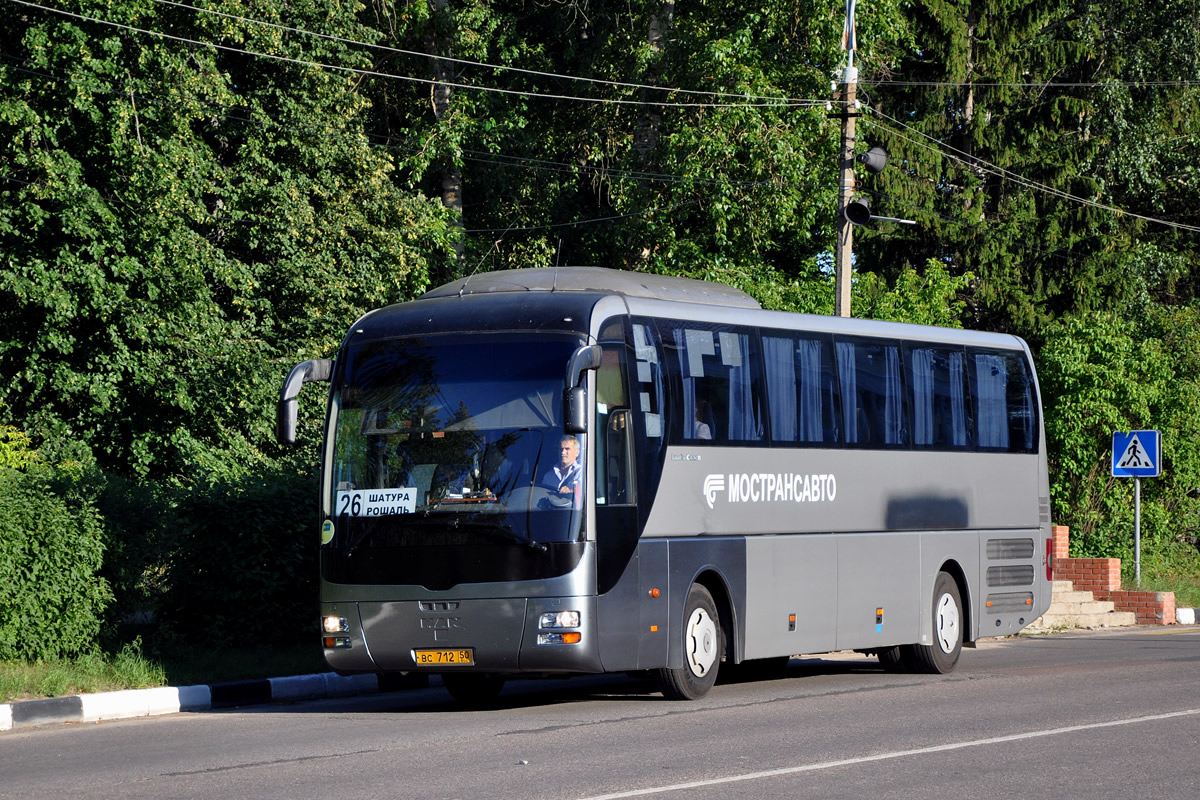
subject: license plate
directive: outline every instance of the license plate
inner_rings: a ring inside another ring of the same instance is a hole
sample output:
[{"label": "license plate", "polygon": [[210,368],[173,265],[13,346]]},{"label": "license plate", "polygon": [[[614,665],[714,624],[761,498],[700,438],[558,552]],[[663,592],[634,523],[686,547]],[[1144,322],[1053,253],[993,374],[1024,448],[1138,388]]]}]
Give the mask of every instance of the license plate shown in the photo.
[{"label": "license plate", "polygon": [[414,651],[414,658],[417,665],[426,666],[457,665],[469,666],[474,664],[473,649],[469,648],[461,649],[430,649]]}]

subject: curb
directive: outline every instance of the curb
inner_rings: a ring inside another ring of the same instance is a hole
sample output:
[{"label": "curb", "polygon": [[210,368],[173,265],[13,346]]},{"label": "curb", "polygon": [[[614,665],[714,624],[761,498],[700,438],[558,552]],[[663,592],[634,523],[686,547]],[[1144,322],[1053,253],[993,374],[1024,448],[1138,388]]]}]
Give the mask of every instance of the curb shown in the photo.
[{"label": "curb", "polygon": [[98,693],[0,704],[0,731],[60,723],[77,723],[161,715],[189,711],[199,711],[269,703],[351,696],[381,692],[379,680],[375,674],[342,676],[331,672],[318,674],[180,687],[162,687]]}]

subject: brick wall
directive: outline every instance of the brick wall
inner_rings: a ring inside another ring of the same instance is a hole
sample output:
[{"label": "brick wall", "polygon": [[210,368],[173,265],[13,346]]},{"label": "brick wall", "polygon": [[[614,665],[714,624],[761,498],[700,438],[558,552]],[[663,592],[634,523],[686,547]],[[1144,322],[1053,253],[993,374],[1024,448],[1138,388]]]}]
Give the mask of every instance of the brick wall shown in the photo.
[{"label": "brick wall", "polygon": [[1076,590],[1091,591],[1097,600],[1113,601],[1116,610],[1135,612],[1138,624],[1157,624],[1162,625],[1175,623],[1175,598],[1173,592],[1157,592],[1134,590],[1122,590],[1121,585],[1121,560],[1116,558],[1069,558],[1069,526],[1054,526],[1052,530],[1054,559],[1054,578],[1058,580],[1070,580]]},{"label": "brick wall", "polygon": [[1055,558],[1054,578],[1061,580],[1071,580],[1076,589],[1098,593],[1106,593],[1121,589],[1121,560],[1116,558]]},{"label": "brick wall", "polygon": [[1052,526],[1053,548],[1053,555],[1056,560],[1069,558],[1069,526]]},{"label": "brick wall", "polygon": [[1155,624],[1162,625],[1175,623],[1177,618],[1174,592],[1128,591],[1117,590],[1102,598],[1097,593],[1097,599],[1111,600],[1117,610],[1132,611],[1136,614],[1138,624]]}]

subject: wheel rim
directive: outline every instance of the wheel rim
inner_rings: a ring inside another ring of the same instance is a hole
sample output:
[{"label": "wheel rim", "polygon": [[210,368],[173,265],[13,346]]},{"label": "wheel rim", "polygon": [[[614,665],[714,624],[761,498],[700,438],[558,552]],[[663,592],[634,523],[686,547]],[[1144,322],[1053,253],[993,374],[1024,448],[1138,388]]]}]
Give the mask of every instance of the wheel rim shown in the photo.
[{"label": "wheel rim", "polygon": [[935,623],[937,640],[942,651],[947,654],[953,653],[958,643],[960,619],[957,603],[949,593],[943,593],[937,604],[935,614]]},{"label": "wheel rim", "polygon": [[696,609],[687,621],[685,632],[685,646],[688,663],[691,670],[697,677],[704,677],[709,671],[718,657],[718,636],[715,621],[704,609]]}]

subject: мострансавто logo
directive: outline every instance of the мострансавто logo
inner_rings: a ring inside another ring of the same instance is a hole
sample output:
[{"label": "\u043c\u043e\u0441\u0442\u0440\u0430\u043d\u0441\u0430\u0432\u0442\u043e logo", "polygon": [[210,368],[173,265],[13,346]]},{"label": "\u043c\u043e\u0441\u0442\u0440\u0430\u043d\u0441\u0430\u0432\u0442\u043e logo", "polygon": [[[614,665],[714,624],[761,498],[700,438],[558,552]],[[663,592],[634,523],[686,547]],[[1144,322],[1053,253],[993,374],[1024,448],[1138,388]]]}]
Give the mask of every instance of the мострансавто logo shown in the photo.
[{"label": "\u043c\u043e\u0441\u0442\u0440\u0430\u043d\u0441\u0430\u0432\u0442\u043e logo", "polygon": [[832,502],[836,497],[836,477],[832,474],[760,473],[710,474],[704,479],[703,492],[709,508],[714,508],[715,501],[724,492],[729,503],[808,502]]}]

